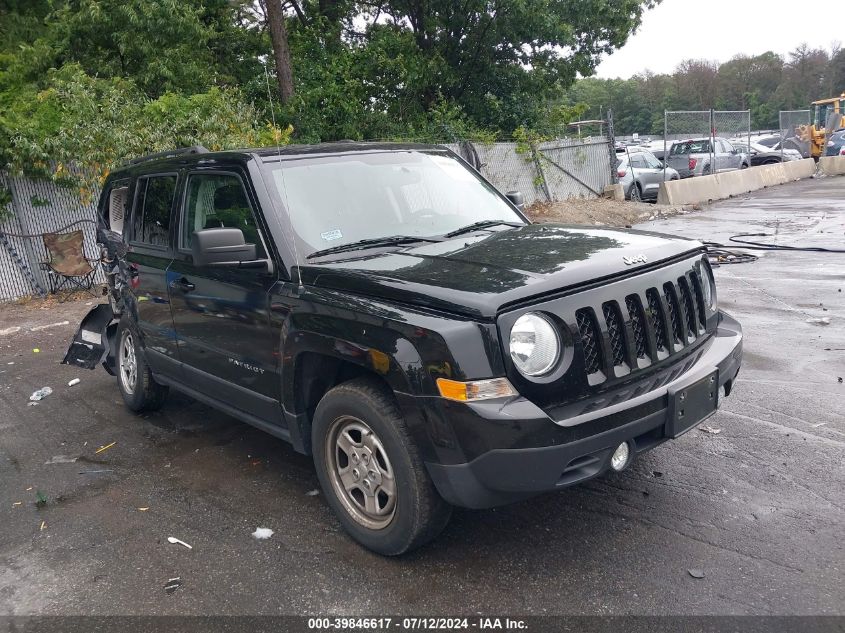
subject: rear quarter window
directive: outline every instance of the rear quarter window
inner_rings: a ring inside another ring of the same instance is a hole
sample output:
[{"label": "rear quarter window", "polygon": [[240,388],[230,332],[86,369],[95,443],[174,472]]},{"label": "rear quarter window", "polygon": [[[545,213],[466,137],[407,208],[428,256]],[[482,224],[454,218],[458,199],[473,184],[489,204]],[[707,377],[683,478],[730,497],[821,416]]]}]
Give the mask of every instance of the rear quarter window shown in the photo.
[{"label": "rear quarter window", "polygon": [[174,199],[176,194],[177,176],[172,174],[138,178],[136,186],[136,198],[133,215],[133,241],[161,248],[167,248],[169,244],[169,234]]}]

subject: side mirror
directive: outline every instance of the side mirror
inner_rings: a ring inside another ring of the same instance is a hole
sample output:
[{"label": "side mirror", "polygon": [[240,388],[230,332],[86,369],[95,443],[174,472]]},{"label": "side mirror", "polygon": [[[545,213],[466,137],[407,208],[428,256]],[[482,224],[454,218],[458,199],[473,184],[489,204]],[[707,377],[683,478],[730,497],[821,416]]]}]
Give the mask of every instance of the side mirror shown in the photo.
[{"label": "side mirror", "polygon": [[236,228],[213,228],[194,232],[192,240],[192,252],[195,265],[199,266],[256,268],[256,244],[246,244],[241,230]]},{"label": "side mirror", "polygon": [[524,211],[525,206],[524,202],[524,198],[523,194],[519,191],[508,191],[505,195],[520,211]]}]

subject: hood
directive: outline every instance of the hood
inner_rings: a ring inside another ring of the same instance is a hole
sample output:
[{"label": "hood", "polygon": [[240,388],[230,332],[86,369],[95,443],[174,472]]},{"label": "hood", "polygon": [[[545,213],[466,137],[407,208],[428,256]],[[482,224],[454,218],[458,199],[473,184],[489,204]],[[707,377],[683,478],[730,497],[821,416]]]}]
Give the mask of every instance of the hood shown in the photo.
[{"label": "hood", "polygon": [[[408,249],[373,254],[367,251],[353,252],[351,258],[302,267],[302,279],[308,284],[464,314],[477,318],[491,319],[506,306],[539,296],[575,288],[600,279],[627,274],[702,248],[699,242],[643,231],[543,224],[534,224],[479,235],[462,236],[436,243],[427,243]],[[634,258],[643,255],[647,261],[626,264],[623,258]]]}]

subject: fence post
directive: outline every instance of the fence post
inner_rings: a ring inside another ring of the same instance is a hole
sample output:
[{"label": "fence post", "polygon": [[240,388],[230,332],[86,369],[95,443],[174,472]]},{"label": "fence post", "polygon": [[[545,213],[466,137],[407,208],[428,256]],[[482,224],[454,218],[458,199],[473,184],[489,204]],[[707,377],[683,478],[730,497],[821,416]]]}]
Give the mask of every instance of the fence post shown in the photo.
[{"label": "fence post", "polygon": [[536,143],[532,140],[530,143],[530,147],[534,164],[538,173],[538,178],[539,176],[541,186],[548,202],[553,201],[545,178],[545,174],[542,167],[537,149]]},{"label": "fence post", "polygon": [[664,142],[663,165],[663,182],[667,181],[666,180],[666,171],[667,165],[669,158],[667,150],[668,126],[668,111],[664,109]]},{"label": "fence post", "polygon": [[716,174],[718,170],[715,164],[715,137],[716,133],[715,126],[715,116],[714,109],[710,108],[710,135],[709,133],[710,140],[710,174]]},{"label": "fence post", "polygon": [[609,166],[611,179],[610,182],[614,185],[618,183],[618,175],[616,167],[615,138],[614,122],[613,121],[612,109],[609,107],[607,110],[607,133],[608,149],[610,158],[610,162]]}]

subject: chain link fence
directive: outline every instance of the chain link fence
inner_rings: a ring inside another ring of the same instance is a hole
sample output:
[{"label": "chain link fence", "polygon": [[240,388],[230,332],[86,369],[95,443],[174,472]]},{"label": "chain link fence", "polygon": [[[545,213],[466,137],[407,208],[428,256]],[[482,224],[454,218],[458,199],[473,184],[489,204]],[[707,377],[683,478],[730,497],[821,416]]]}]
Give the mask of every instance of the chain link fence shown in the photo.
[{"label": "chain link fence", "polygon": [[[722,158],[715,159],[726,150],[715,139],[722,138],[729,140],[741,140],[746,144],[750,142],[751,126],[750,110],[736,111],[718,111],[713,109],[696,111],[664,111],[664,166],[670,162],[671,148],[674,141],[685,139],[710,139],[706,145],[708,157],[707,165],[716,165],[721,168]],[[682,177],[693,174],[682,173]],[[729,151],[733,151],[732,146]]]},{"label": "chain link fence", "polygon": [[726,138],[727,140],[735,139],[750,143],[751,125],[751,115],[750,110],[738,111],[720,111],[712,110],[713,120],[713,136]]},{"label": "chain link fence", "polygon": [[800,152],[804,159],[810,157],[810,135],[809,128],[811,120],[811,112],[809,109],[802,110],[779,111],[779,129],[781,140],[779,147],[783,161],[784,150],[789,149],[794,149]]}]

